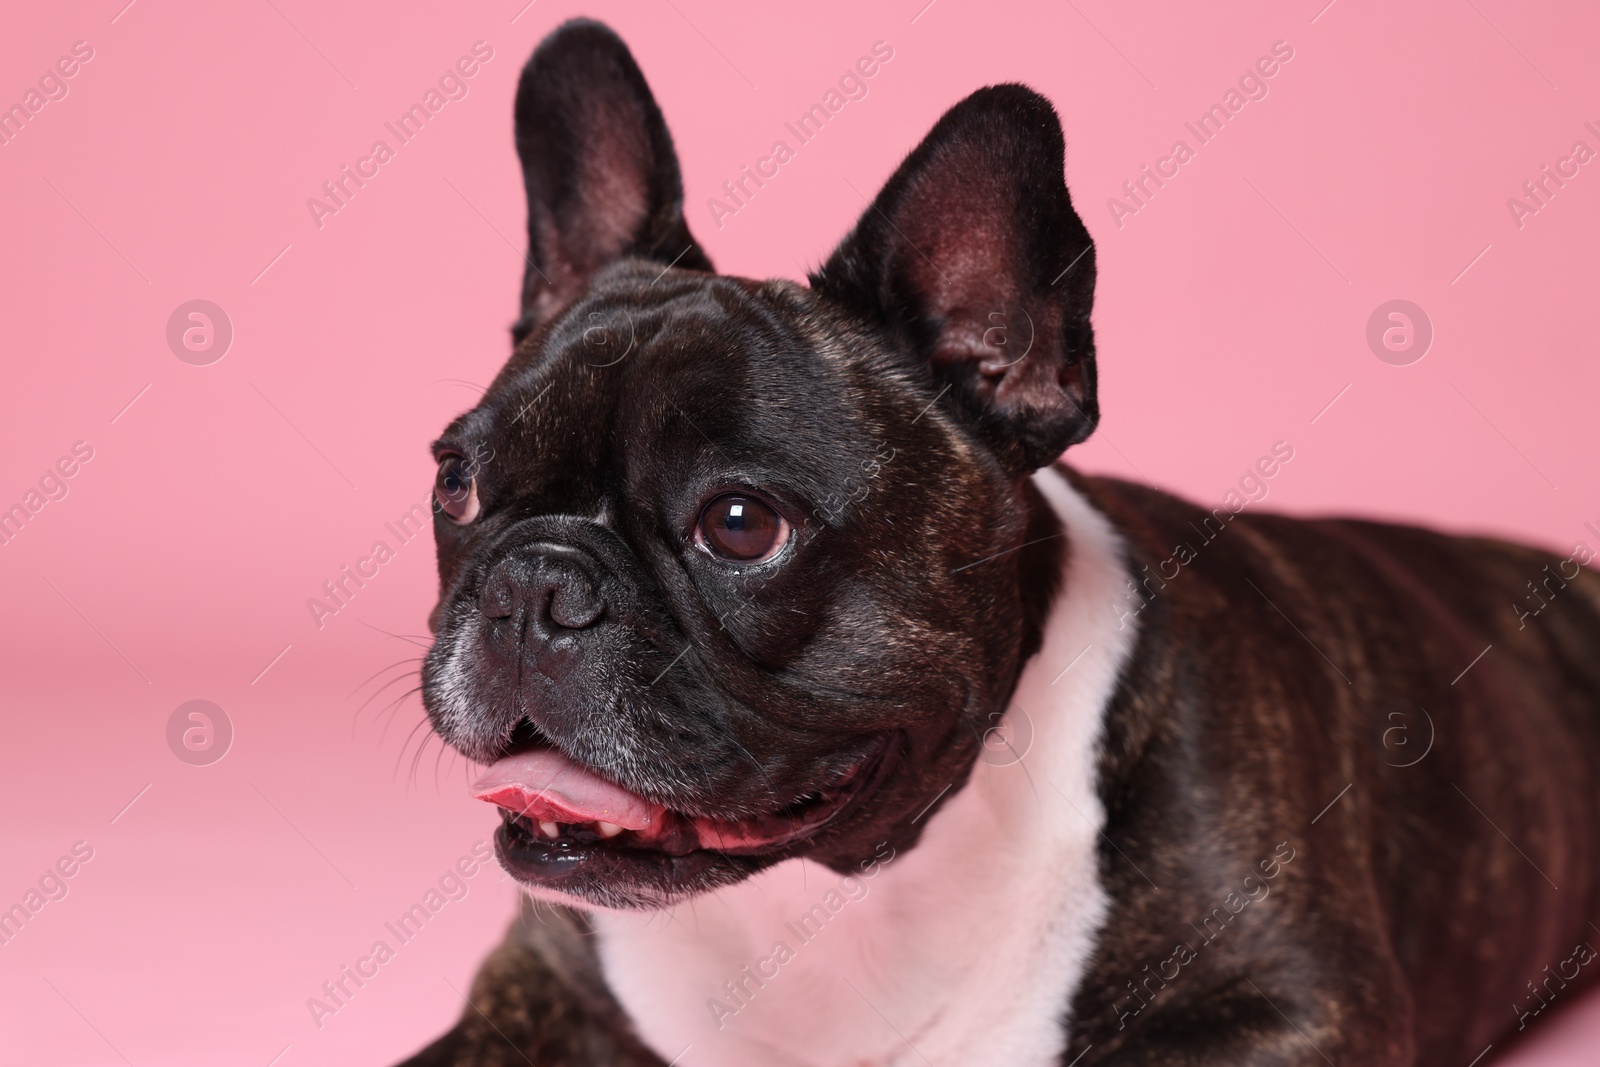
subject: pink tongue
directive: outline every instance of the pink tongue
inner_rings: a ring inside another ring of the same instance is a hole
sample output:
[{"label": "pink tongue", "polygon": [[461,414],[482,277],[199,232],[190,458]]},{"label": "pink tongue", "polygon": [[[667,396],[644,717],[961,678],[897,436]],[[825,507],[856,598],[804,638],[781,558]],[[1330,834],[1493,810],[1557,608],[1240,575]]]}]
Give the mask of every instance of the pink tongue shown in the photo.
[{"label": "pink tongue", "polygon": [[630,830],[645,830],[657,822],[664,809],[591,772],[556,751],[543,749],[514,753],[492,764],[472,788],[473,796],[533,819],[561,823],[609,822]]}]

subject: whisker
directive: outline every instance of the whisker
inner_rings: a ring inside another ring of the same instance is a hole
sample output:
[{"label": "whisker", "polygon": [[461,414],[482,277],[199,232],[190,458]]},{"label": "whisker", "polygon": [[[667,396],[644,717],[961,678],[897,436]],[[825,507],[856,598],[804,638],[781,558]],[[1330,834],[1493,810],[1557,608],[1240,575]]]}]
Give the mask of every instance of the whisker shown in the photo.
[{"label": "whisker", "polygon": [[727,734],[727,740],[745,756],[761,775],[766,782],[773,804],[782,803],[782,796],[763,765],[751,754],[733,734],[730,728]]},{"label": "whisker", "polygon": [[449,746],[441,744],[438,754],[435,759],[434,776],[435,787],[436,793],[442,792],[439,779],[440,768],[440,764]]},{"label": "whisker", "polygon": [[[379,747],[381,748],[389,729],[393,723],[405,701],[411,696],[421,692],[421,686],[419,685],[403,693],[388,705],[387,714],[379,740]],[[425,713],[422,721],[427,722]]]},{"label": "whisker", "polygon": [[353,697],[364,687],[386,672],[410,664],[419,664],[424,661],[424,657],[410,657],[385,665],[361,682],[346,695],[346,699]]},{"label": "whisker", "polygon": [[422,758],[431,740],[437,736],[430,728],[423,736],[412,761],[407,791],[416,785],[417,772]]},{"label": "whisker", "polygon": [[358,620],[362,624],[373,630],[391,638],[408,642],[424,648],[431,648],[433,643],[431,639],[418,635],[404,635],[391,632],[362,620]]},{"label": "whisker", "polygon": [[413,727],[402,744],[396,758],[394,774],[398,774],[399,767],[405,752],[416,735],[417,731],[424,727],[431,727],[427,719],[423,716]]},{"label": "whisker", "polygon": [[417,688],[420,689],[420,673],[413,669],[404,672],[387,681],[365,699],[356,711],[356,718],[374,701],[380,697],[393,686],[415,679],[418,683]]}]

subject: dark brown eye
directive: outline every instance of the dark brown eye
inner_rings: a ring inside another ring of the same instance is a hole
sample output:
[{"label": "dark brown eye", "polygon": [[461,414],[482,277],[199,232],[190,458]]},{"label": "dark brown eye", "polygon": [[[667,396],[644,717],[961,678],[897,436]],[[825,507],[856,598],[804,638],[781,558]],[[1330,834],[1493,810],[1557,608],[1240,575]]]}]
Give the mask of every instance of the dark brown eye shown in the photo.
[{"label": "dark brown eye", "polygon": [[790,524],[774,509],[762,501],[748,495],[728,494],[711,501],[703,510],[698,526],[697,539],[710,553],[721,559],[738,562],[761,562],[774,556],[788,540],[791,530]]},{"label": "dark brown eye", "polygon": [[478,516],[480,507],[475,479],[472,471],[464,457],[454,454],[447,454],[440,460],[434,488],[434,496],[440,510],[453,522],[459,525],[471,524]]}]

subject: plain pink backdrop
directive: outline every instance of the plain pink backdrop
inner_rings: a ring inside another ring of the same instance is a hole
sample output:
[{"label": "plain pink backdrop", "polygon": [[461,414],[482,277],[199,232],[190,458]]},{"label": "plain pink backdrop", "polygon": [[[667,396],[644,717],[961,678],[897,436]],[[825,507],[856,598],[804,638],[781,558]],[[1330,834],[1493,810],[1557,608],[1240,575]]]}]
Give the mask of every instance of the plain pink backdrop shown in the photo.
[{"label": "plain pink backdrop", "polygon": [[[1,152],[0,507],[17,502],[79,440],[95,455],[0,553],[3,773],[0,777],[0,906],[16,901],[80,839],[95,855],[12,942],[0,947],[0,1060],[52,1064],[386,1064],[449,1025],[474,967],[512,913],[514,889],[489,869],[319,1029],[305,1005],[498,821],[463,792],[464,766],[408,733],[421,719],[415,696],[385,713],[433,600],[432,538],[400,546],[384,527],[429,491],[427,444],[504,360],[522,269],[524,206],[509,130],[515,76],[534,43],[567,16],[590,13],[611,23],[632,46],[670,122],[684,166],[690,223],[722,271],[797,278],[826,255],[893,167],[947,106],[981,84],[1020,79],[1053,98],[1067,128],[1069,186],[1098,244],[1102,430],[1072,460],[1215,502],[1279,439],[1296,449],[1264,505],[1299,513],[1350,511],[1518,536],[1566,550],[1600,519],[1593,308],[1600,281],[1600,164],[1590,163],[1519,229],[1506,201],[1600,124],[1599,13],[1588,5],[1476,0],[1379,5],[1363,0],[1126,5],[1100,0],[1022,6],[952,0],[788,5],[537,0],[398,6],[100,0],[90,4],[13,6],[0,29],[0,105],[17,100],[80,39],[95,55]],[[480,39],[494,55],[421,133],[320,229],[305,204]],[[852,102],[738,213],[715,225],[706,204],[881,39],[895,54]],[[1177,139],[1280,39],[1295,51],[1257,99],[1120,228],[1106,202]],[[1437,334],[1425,359],[1406,367],[1380,362],[1364,340],[1369,314],[1396,297],[1425,308]],[[191,698],[217,702],[236,730],[225,759],[191,767],[167,750],[167,718]],[[219,363],[193,367],[167,348],[167,317],[191,298],[225,308],[235,339]],[[1600,1005],[1552,1019],[1522,1066],[1592,1063]],[[306,600],[382,538],[396,555],[320,630]]]}]

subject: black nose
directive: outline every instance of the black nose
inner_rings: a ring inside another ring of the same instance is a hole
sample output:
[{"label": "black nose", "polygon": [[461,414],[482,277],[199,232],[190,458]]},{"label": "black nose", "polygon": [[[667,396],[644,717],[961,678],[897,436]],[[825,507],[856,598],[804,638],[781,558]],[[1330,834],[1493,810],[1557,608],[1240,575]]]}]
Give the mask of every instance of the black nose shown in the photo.
[{"label": "black nose", "polygon": [[480,589],[478,603],[481,614],[492,620],[515,620],[520,631],[525,624],[536,629],[540,636],[551,637],[564,630],[581,630],[594,624],[604,613],[605,605],[590,576],[587,562],[577,550],[558,545],[539,545],[503,558],[490,569]]}]

